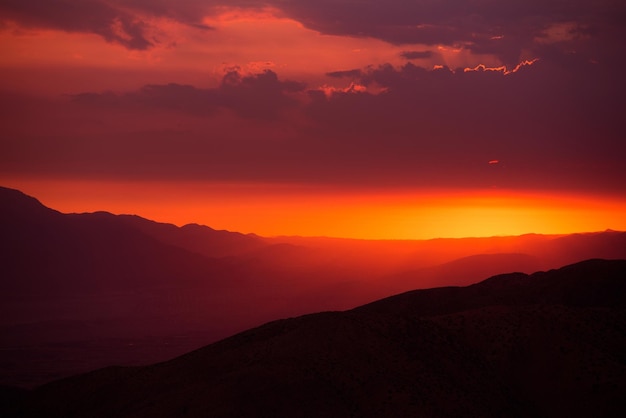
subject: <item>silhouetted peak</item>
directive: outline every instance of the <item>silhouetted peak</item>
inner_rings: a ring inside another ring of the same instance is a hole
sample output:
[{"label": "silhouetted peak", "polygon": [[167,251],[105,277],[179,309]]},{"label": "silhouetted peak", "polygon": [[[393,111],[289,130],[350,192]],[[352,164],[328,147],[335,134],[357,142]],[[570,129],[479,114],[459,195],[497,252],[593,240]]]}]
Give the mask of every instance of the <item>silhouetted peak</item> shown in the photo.
[{"label": "silhouetted peak", "polygon": [[119,216],[109,212],[103,211],[97,211],[95,212],[91,212],[73,213],[67,215],[73,216],[77,216],[85,218],[89,218],[92,220],[112,220],[117,218]]},{"label": "silhouetted peak", "polygon": [[487,287],[495,289],[510,286],[517,286],[525,283],[528,279],[529,275],[524,273],[518,272],[512,272],[493,276],[472,286],[481,287]]},{"label": "silhouetted peak", "polygon": [[545,272],[537,272],[530,275],[522,273],[513,273],[497,275],[476,284],[465,287],[445,287],[410,291],[373,302],[355,309],[373,312],[403,312],[418,315],[439,315],[492,306],[511,306],[545,304],[556,304],[570,306],[593,306],[597,307],[622,306],[626,303],[626,260],[612,260],[592,259]]},{"label": "silhouetted peak", "polygon": [[182,226],[181,229],[189,231],[203,231],[203,232],[207,231],[228,232],[226,231],[219,231],[212,228],[208,226],[195,223],[190,223]]},{"label": "silhouetted peak", "polygon": [[45,207],[43,204],[33,197],[29,196],[18,190],[4,187],[0,186],[0,200],[3,205],[23,206],[27,206],[36,207],[34,206]]},{"label": "silhouetted peak", "polygon": [[255,234],[245,234],[240,232],[227,230],[223,229],[216,229],[206,225],[194,223],[190,223],[182,226],[180,229],[186,232],[193,233],[202,234],[211,233],[226,236],[236,236],[254,238],[261,238]]},{"label": "silhouetted peak", "polygon": [[43,205],[40,201],[35,198],[25,194],[18,190],[2,187],[0,185],[0,215],[5,219],[8,217],[13,218],[17,217],[21,219],[48,214],[60,214],[60,213]]}]

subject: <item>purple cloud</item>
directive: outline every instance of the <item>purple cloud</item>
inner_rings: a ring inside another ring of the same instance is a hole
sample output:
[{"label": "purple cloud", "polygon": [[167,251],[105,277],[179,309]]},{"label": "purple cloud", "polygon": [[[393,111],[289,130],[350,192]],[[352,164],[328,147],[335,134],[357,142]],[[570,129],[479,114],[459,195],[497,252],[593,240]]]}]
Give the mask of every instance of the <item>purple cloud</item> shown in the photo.
[{"label": "purple cloud", "polygon": [[202,89],[192,86],[173,83],[165,85],[147,85],[139,90],[119,95],[111,92],[99,93],[84,93],[71,96],[73,102],[83,105],[105,107],[128,108],[157,108],[197,115],[210,115],[221,109],[230,109],[242,117],[251,118],[272,119],[278,117],[282,109],[293,105],[297,102],[290,94],[304,91],[305,84],[292,81],[281,81],[273,71],[267,70],[259,74],[243,75],[236,70],[232,70],[225,74],[221,83],[217,88],[207,89]]},{"label": "purple cloud", "polygon": [[352,69],[354,70],[335,71],[326,73],[326,76],[333,78],[350,78],[361,77],[363,72],[359,69]]},{"label": "purple cloud", "polygon": [[[220,6],[259,9],[270,5],[309,28],[328,34],[377,38],[398,45],[420,44],[456,46],[477,54],[494,54],[511,69],[524,58],[544,58],[547,44],[562,51],[573,51],[595,61],[609,60],[616,49],[623,50],[623,40],[626,36],[626,28],[623,24],[626,13],[626,3],[610,0],[573,0],[565,2],[561,0],[486,0],[478,2],[470,0],[419,0],[408,2],[404,0],[362,0],[356,8],[354,1],[340,0],[296,0],[287,2],[275,0],[243,0],[206,2],[197,0],[5,0],[0,5],[0,12],[4,20],[12,20],[24,26],[52,28],[72,32],[96,33],[108,41],[121,44],[131,49],[148,49],[157,42],[150,34],[150,27],[144,18],[148,16],[169,18],[197,28],[210,29],[202,21],[203,17],[220,12]],[[406,59],[426,58],[426,52],[407,51]]]},{"label": "purple cloud", "polygon": [[28,1],[20,0],[7,0],[0,3],[0,12],[5,20],[13,20],[24,26],[58,29],[69,32],[81,32],[98,34],[108,41],[121,44],[130,49],[144,50],[154,45],[154,40],[147,35],[147,24],[132,13],[109,2],[98,0],[32,0]]},{"label": "purple cloud", "polygon": [[[176,84],[148,86],[125,94],[85,94],[72,97],[76,108],[61,113],[81,118],[86,133],[67,133],[76,123],[57,124],[49,128],[35,121],[51,109],[18,111],[22,119],[2,121],[8,130],[14,123],[40,130],[40,135],[13,133],[0,160],[4,170],[34,170],[89,175],[256,181],[303,182],[360,185],[455,187],[518,187],[587,189],[602,188],[614,191],[626,191],[622,157],[625,153],[623,140],[624,88],[619,70],[566,56],[560,60],[541,60],[506,75],[504,71],[449,69],[428,70],[409,63],[398,69],[390,65],[362,69],[353,81],[367,87],[377,87],[376,94],[358,90],[338,91],[305,90],[304,84],[282,80],[272,71],[247,76],[234,71],[226,74],[220,86],[208,90]],[[494,171],[485,162],[495,159],[506,161],[506,169]],[[58,118],[50,114],[51,124]],[[97,126],[90,121],[101,119]],[[572,176],[572,172],[588,174]]]},{"label": "purple cloud", "polygon": [[[626,33],[623,23],[626,12],[626,3],[609,0],[574,0],[566,2],[559,0],[488,0],[477,2],[469,0],[446,0],[438,1],[418,0],[410,2],[402,0],[362,0],[355,9],[354,2],[345,0],[322,1],[297,0],[289,2],[269,2],[308,27],[327,34],[373,37],[398,45],[417,43],[432,45],[446,45],[466,48],[473,53],[495,54],[510,67],[514,67],[525,52],[540,58],[542,37],[546,41],[545,35],[560,25],[567,24],[573,28],[571,35],[567,39],[551,38],[549,42],[559,45],[565,50],[581,50],[586,45],[623,49],[621,40]],[[252,2],[239,2],[243,5],[248,5]]]},{"label": "purple cloud", "polygon": [[432,51],[405,51],[400,54],[403,58],[404,58],[408,60],[421,59],[430,58],[434,55]]},{"label": "purple cloud", "polygon": [[21,25],[28,27],[55,29],[70,32],[94,33],[103,37],[106,41],[120,44],[129,49],[144,50],[153,47],[158,41],[150,34],[151,28],[145,17],[164,17],[174,19],[197,28],[205,30],[212,29],[200,21],[207,8],[194,1],[155,1],[133,0],[124,1],[113,0],[5,0],[0,3],[0,20],[14,21]]}]

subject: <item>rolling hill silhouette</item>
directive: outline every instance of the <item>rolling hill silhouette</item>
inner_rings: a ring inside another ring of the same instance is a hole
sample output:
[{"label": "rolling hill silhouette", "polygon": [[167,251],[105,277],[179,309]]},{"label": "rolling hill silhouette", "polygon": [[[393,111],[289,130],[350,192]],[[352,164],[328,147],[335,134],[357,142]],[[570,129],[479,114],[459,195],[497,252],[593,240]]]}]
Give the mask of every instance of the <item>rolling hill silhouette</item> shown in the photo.
[{"label": "rolling hill silhouette", "polygon": [[295,417],[344,416],[377,417],[419,416],[424,417],[461,416],[502,417],[617,417],[626,414],[626,268],[626,260],[590,260],[558,269],[529,275],[518,273],[499,275],[468,287],[451,287],[412,291],[341,312],[326,312],[271,322],[166,362],[144,367],[113,367],[47,384],[32,391],[4,393],[11,402],[4,412],[16,416],[108,417],[113,416],[136,417],[235,417],[250,416]]},{"label": "rolling hill silhouette", "polygon": [[611,231],[563,236],[526,235],[517,237],[442,239],[422,241],[372,241],[329,238],[284,237],[268,238],[216,230],[195,224],[179,227],[132,216],[100,212],[85,214],[63,214],[18,191],[0,187],[0,350],[0,384],[31,387],[59,378],[113,364],[136,365],[161,361],[272,320],[321,311],[345,310],[407,290],[454,285],[467,285],[495,274],[512,271],[532,273],[591,258],[626,259],[626,233]]}]

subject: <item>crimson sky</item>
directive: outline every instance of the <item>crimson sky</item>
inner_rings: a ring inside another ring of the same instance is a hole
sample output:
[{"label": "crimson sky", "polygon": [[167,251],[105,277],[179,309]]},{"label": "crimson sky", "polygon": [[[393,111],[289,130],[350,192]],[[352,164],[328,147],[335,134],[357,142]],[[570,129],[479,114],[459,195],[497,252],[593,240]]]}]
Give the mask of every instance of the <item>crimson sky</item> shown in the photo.
[{"label": "crimson sky", "polygon": [[[626,190],[625,94],[626,4],[613,0],[443,0],[283,1],[123,0],[5,0],[0,3],[0,116],[0,180],[5,185],[43,196],[62,210],[104,209],[130,212],[140,203],[134,190],[153,190],[143,201],[170,208],[168,213],[145,212],[179,224],[205,212],[201,222],[251,232],[312,234],[317,226],[304,230],[292,225],[328,223],[334,212],[337,225],[360,208],[386,207],[388,212],[364,211],[373,217],[384,212],[395,220],[378,223],[403,230],[397,219],[411,219],[407,208],[415,208],[415,217],[425,217],[423,210],[451,209],[475,195],[483,199],[465,208],[490,207],[481,219],[494,216],[494,198],[500,209],[520,208],[520,196],[546,209],[575,210],[571,199],[600,201],[608,224],[582,224],[581,219],[601,213],[578,214],[568,229],[623,227]],[[518,221],[519,228],[501,232],[557,232],[540,223]],[[258,207],[257,217],[278,219],[272,229],[245,218]],[[313,222],[311,214],[299,218],[293,213],[317,207],[328,215]],[[364,218],[349,231],[336,227],[334,235],[369,236],[353,232],[368,221]],[[280,224],[282,206],[290,208],[291,224]],[[243,221],[239,224],[216,211],[220,208]],[[424,226],[417,224],[400,236],[407,237]],[[195,193],[180,194],[180,188],[197,188]],[[499,234],[497,224],[484,233]],[[174,195],[180,206],[171,207]]]}]

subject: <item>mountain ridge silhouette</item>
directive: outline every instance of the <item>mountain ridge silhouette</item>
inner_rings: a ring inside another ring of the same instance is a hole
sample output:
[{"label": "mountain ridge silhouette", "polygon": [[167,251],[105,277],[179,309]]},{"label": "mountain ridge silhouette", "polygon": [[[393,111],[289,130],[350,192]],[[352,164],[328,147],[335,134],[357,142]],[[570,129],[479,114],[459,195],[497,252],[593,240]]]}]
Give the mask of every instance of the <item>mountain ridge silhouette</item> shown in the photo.
[{"label": "mountain ridge silhouette", "polygon": [[164,360],[275,319],[323,311],[346,310],[405,291],[434,287],[468,285],[495,274],[515,270],[526,273],[553,268],[588,258],[626,259],[626,232],[606,232],[565,236],[526,235],[517,237],[415,241],[374,241],[294,237],[268,238],[214,230],[203,226],[176,227],[133,216],[99,212],[92,214],[63,214],[18,191],[0,188],[0,266],[0,297],[2,312],[0,316],[0,383],[31,388],[48,381],[113,364],[140,365]]}]

